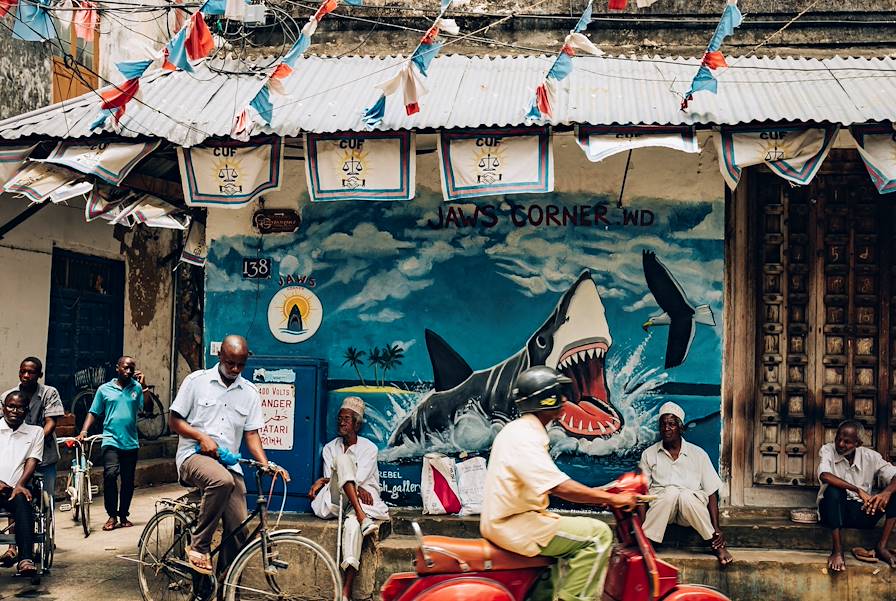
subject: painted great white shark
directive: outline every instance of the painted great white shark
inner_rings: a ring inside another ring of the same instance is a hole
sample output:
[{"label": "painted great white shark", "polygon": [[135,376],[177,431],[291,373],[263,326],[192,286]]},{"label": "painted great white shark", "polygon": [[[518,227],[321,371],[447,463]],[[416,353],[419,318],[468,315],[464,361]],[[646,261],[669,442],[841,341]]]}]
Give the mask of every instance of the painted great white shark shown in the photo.
[{"label": "painted great white shark", "polygon": [[434,389],[423,396],[417,406],[399,424],[390,437],[389,446],[396,446],[410,440],[423,442],[427,434],[446,431],[460,415],[477,404],[483,413],[493,422],[507,422],[518,415],[511,393],[517,374],[531,366],[545,365],[558,369],[573,380],[571,401],[564,404],[559,423],[571,436],[588,438],[608,438],[619,432],[623,424],[623,417],[610,401],[604,368],[606,355],[613,343],[601,298],[590,273],[586,269],[562,296],[544,324],[530,336],[524,348],[505,360],[487,369],[473,371],[466,361],[439,336],[426,329],[425,338],[434,372]]}]

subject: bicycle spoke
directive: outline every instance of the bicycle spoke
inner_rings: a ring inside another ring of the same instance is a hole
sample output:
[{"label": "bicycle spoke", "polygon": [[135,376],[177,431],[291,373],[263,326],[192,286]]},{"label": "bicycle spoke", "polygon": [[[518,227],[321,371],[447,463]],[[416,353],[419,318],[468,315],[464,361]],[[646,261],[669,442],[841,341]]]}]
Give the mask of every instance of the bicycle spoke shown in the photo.
[{"label": "bicycle spoke", "polygon": [[166,601],[170,600],[187,601],[192,600],[193,586],[193,575],[190,570],[182,569],[178,564],[184,561],[184,546],[189,543],[187,521],[179,514],[172,511],[164,511],[159,513],[150,520],[140,538],[139,553],[139,580],[142,596],[147,601]]}]

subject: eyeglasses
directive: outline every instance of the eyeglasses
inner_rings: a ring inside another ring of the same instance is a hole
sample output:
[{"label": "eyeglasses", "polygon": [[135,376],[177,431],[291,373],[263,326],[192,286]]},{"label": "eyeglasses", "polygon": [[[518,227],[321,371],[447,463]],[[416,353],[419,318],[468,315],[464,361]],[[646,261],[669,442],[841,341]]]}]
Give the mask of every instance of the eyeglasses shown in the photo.
[{"label": "eyeglasses", "polygon": [[15,413],[25,413],[27,412],[27,408],[25,407],[8,405],[4,405],[4,409],[10,412]]}]

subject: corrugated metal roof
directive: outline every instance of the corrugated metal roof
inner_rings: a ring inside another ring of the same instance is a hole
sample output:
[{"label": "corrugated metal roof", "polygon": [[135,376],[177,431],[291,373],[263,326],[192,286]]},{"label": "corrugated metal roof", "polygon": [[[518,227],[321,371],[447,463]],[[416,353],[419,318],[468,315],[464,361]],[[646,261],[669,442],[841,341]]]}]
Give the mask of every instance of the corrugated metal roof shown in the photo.
[{"label": "corrugated metal roof", "polygon": [[[682,58],[604,56],[575,58],[573,74],[560,84],[552,124],[685,124],[726,125],[770,121],[834,122],[846,125],[871,121],[896,121],[896,59],[835,58],[827,59],[747,57],[727,59],[732,67],[718,72],[719,94],[698,93],[686,112],[679,109],[681,94],[688,89],[700,59]],[[437,57],[429,69],[428,94],[421,98],[421,113],[406,117],[400,97],[390,97],[381,129],[442,128],[521,125],[534,90],[550,66],[553,57],[479,57],[452,55]],[[178,145],[191,146],[210,136],[229,136],[233,119],[263,84],[261,76],[227,74],[246,65],[226,60],[200,64],[192,75],[184,72],[156,72],[141,80],[141,101],[129,103],[120,133],[124,136],[145,135],[164,138]],[[261,132],[292,136],[302,133],[364,130],[360,113],[379,96],[375,85],[393,75],[406,60],[401,57],[308,57],[302,58],[285,84],[290,97],[272,96],[275,108],[272,125]],[[26,136],[83,137],[93,134],[88,128],[98,112],[99,98],[91,94],[0,122],[0,139],[15,139]]]}]

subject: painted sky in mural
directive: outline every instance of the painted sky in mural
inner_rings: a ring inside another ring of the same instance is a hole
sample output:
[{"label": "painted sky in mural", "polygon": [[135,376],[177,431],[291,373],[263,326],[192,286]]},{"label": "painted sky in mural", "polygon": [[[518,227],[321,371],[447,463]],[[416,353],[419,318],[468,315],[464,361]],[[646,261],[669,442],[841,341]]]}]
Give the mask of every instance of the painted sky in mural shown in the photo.
[{"label": "painted sky in mural", "polygon": [[[558,366],[575,380],[576,399],[550,433],[553,452],[571,475],[596,483],[633,466],[641,449],[656,440],[656,408],[667,399],[682,403],[693,426],[687,435],[717,460],[720,436],[719,399],[721,368],[723,245],[723,202],[697,203],[633,199],[621,210],[606,198],[559,194],[463,205],[442,203],[438,195],[426,194],[410,203],[312,204],[303,208],[303,227],[294,235],[230,237],[213,243],[207,268],[206,342],[233,331],[247,335],[256,354],[318,356],[329,360],[331,414],[343,395],[360,391],[370,406],[365,433],[381,447],[381,461],[402,462],[430,451],[483,450],[514,410],[507,398],[514,374],[531,363]],[[321,301],[322,323],[313,336],[298,344],[280,343],[268,329],[268,306],[279,289],[303,285]],[[271,257],[272,278],[248,281],[240,271],[243,257]],[[391,354],[391,364],[369,365],[371,351]],[[351,346],[357,361],[346,361]]]}]

